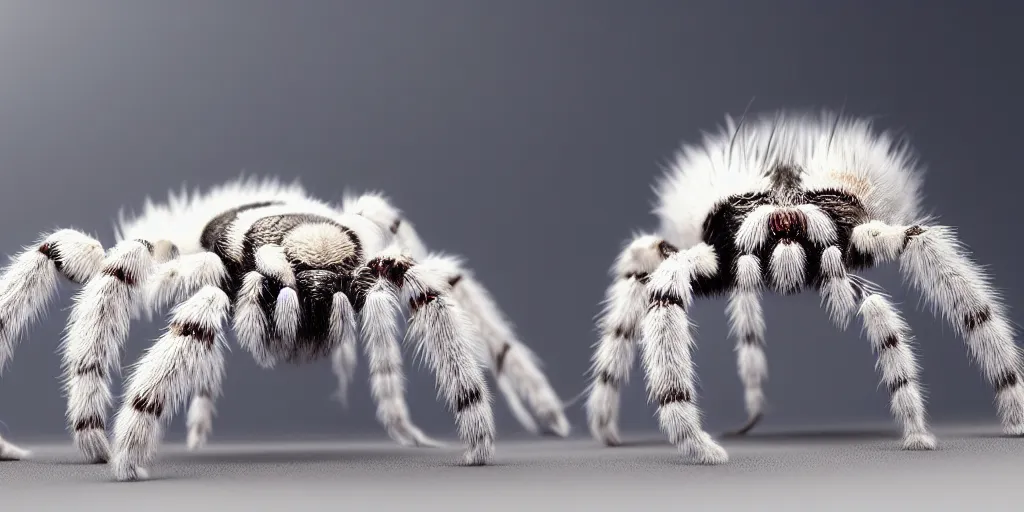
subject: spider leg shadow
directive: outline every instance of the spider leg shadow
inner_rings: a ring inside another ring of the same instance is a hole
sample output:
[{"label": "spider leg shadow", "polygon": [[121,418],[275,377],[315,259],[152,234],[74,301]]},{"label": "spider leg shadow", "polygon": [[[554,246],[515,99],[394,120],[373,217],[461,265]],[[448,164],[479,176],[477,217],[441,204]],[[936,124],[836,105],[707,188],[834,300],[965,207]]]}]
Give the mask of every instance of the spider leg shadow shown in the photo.
[{"label": "spider leg shadow", "polygon": [[282,449],[272,447],[248,446],[243,449],[210,449],[193,452],[183,451],[169,452],[161,455],[161,459],[166,462],[197,464],[270,464],[338,462],[388,462],[403,458],[415,458],[419,455],[428,455],[436,452],[418,448],[387,447],[375,449],[371,448],[339,447],[298,447]]},{"label": "spider leg shadow", "polygon": [[845,442],[878,441],[900,439],[900,433],[896,430],[884,428],[862,428],[860,429],[810,429],[789,431],[757,432],[738,433],[734,432],[723,434],[722,438],[735,442],[758,442],[762,441],[803,443],[808,442]]}]

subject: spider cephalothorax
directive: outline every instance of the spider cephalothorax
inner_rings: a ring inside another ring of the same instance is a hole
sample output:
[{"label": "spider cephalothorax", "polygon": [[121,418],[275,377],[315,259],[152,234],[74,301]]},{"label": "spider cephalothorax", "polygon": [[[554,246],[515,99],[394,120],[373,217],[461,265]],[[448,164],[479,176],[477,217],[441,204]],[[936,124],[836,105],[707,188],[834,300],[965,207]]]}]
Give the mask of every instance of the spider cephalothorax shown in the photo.
[{"label": "spider cephalothorax", "polygon": [[[153,456],[162,425],[185,398],[193,397],[188,413],[189,447],[201,447],[211,429],[215,398],[220,394],[223,365],[224,320],[230,320],[238,342],[264,367],[312,361],[331,355],[342,399],[354,373],[356,339],[362,336],[368,357],[371,388],[379,419],[393,439],[405,445],[438,446],[411,422],[406,404],[396,315],[409,303],[409,335],[417,340],[437,378],[440,391],[456,415],[460,437],[468,444],[467,463],[486,463],[492,454],[493,430],[489,393],[479,363],[488,364],[515,415],[529,430],[538,431],[534,416],[557,435],[569,434],[562,405],[527,347],[518,338],[484,287],[453,256],[427,252],[410,223],[378,193],[348,198],[338,207],[311,198],[297,185],[281,185],[274,181],[238,181],[201,193],[172,195],[166,204],[147,203],[142,215],[119,220],[116,246],[106,252],[98,241],[76,230],[58,230],[18,255],[0,278],[0,366],[6,363],[22,330],[46,308],[60,275],[84,285],[75,300],[62,350],[69,426],[81,451],[94,462],[112,458],[106,434],[106,410],[112,400],[108,386],[133,313],[141,309],[152,313],[175,303],[168,330],[145,354],[127,381],[125,398],[114,424],[113,471],[120,480],[141,478]],[[22,458],[26,452],[0,439],[0,458]]]},{"label": "spider cephalothorax", "polygon": [[761,292],[789,294],[809,289],[817,291],[837,327],[845,328],[853,314],[859,315],[878,358],[883,381],[891,395],[892,411],[904,429],[904,448],[933,449],[936,443],[926,423],[923,396],[909,328],[879,287],[853,274],[858,270],[897,259],[905,276],[962,336],[996,391],[998,409],[1007,433],[1024,435],[1024,386],[1020,381],[1022,366],[1006,311],[983,269],[975,263],[949,227],[932,224],[920,214],[920,172],[910,150],[884,133],[874,132],[867,121],[828,115],[776,114],[745,123],[730,120],[720,133],[706,135],[701,146],[683,146],[673,166],[658,185],[660,234],[638,236],[625,247],[614,267],[615,281],[608,291],[600,326],[602,336],[593,359],[593,381],[587,406],[592,435],[608,444],[617,444],[618,389],[627,381],[637,344],[642,350],[651,398],[659,404],[660,423],[673,442],[703,463],[724,463],[728,455],[700,426],[691,353],[693,341],[686,310],[694,298],[728,293],[731,334],[736,339],[738,360],[749,419],[739,433],[745,433],[761,419],[764,401],[763,382],[767,377]]}]

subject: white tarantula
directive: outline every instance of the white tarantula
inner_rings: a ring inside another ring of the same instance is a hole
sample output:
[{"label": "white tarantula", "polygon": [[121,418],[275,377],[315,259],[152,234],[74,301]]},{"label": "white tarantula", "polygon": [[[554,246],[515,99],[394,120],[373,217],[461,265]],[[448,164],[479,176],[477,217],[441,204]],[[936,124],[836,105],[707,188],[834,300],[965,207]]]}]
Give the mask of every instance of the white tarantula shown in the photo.
[{"label": "white tarantula", "polygon": [[[279,362],[302,363],[331,356],[343,399],[355,368],[357,328],[361,327],[377,416],[393,439],[405,445],[438,445],[411,422],[404,396],[404,381],[396,315],[402,309],[401,296],[408,300],[409,329],[437,377],[439,389],[456,416],[460,438],[469,445],[466,463],[485,464],[492,454],[494,431],[490,394],[479,363],[488,362],[515,415],[531,431],[538,427],[520,400],[521,396],[546,429],[565,437],[570,429],[561,404],[528,348],[520,342],[486,290],[451,256],[427,253],[411,224],[379,194],[346,199],[341,208],[311,198],[298,184],[282,185],[275,181],[238,180],[201,193],[171,195],[165,205],[147,201],[142,215],[127,219],[122,214],[116,230],[117,245],[105,253],[101,243],[76,230],[55,231],[14,258],[0,279],[0,368],[6,363],[26,326],[43,314],[61,275],[84,286],[76,295],[62,348],[68,425],[80,450],[93,462],[110,461],[117,480],[144,479],[165,422],[190,394],[194,397],[187,416],[189,448],[201,447],[212,427],[215,398],[220,394],[223,371],[224,319],[231,319],[238,342],[266,369]],[[105,428],[111,370],[118,370],[119,353],[134,314],[161,310],[174,303],[168,330],[146,352],[127,379],[123,404],[114,421],[112,454]],[[0,458],[24,458],[29,453],[0,438]]]},{"label": "white tarantula", "polygon": [[726,463],[728,453],[703,430],[694,387],[696,378],[691,356],[694,343],[686,310],[696,298],[728,293],[728,311],[749,420],[741,432],[749,430],[761,417],[767,368],[763,350],[765,325],[760,300],[762,290],[790,294],[808,288],[817,290],[834,323],[843,330],[856,312],[878,358],[878,371],[891,396],[891,410],[902,428],[904,449],[934,449],[937,443],[928,426],[911,334],[901,315],[880,289],[850,272],[897,259],[905,277],[966,341],[967,348],[995,389],[998,411],[1007,434],[1024,435],[1024,384],[1021,380],[1022,360],[1005,307],[982,267],[976,264],[950,227],[933,224],[920,213],[921,172],[910,149],[887,134],[875,132],[868,121],[824,114],[819,116],[781,112],[746,123],[728,120],[718,134],[705,134],[702,146],[685,145],[657,188],[660,235],[637,235],[618,257],[600,321],[601,337],[593,357],[592,381],[586,406],[591,434],[609,446],[620,442],[617,426],[619,387],[627,381],[634,357],[634,344],[640,345],[651,400],[658,403],[659,424],[674,445],[700,463]]}]

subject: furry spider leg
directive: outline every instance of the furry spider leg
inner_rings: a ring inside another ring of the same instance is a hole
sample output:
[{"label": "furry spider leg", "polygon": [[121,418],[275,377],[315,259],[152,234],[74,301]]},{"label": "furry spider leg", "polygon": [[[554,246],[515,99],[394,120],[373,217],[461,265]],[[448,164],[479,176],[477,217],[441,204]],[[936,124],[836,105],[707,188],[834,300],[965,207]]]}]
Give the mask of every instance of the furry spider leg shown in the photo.
[{"label": "furry spider leg", "polygon": [[396,317],[400,309],[397,286],[393,280],[367,267],[357,274],[353,286],[365,286],[365,291],[357,292],[357,304],[365,352],[367,357],[371,391],[377,409],[376,416],[390,437],[403,446],[441,446],[438,442],[428,437],[412,422],[406,401],[401,349],[398,340],[398,328]]},{"label": "furry spider leg", "polygon": [[[411,222],[381,194],[370,193],[357,197],[347,196],[343,205],[343,211],[368,218],[392,235],[395,242],[423,264],[429,264],[435,271],[443,273],[447,278],[452,296],[473,324],[480,346],[476,352],[489,367],[498,387],[519,423],[531,433],[539,433],[538,419],[545,431],[564,437],[572,430],[564,412],[565,407],[555,392],[541,369],[541,362],[517,336],[513,327],[486,288],[465,266],[464,262],[460,257],[429,252]],[[355,366],[354,353],[344,344],[335,350],[333,367],[342,387]]]},{"label": "furry spider leg", "polygon": [[335,396],[340,402],[344,408],[348,408],[348,389],[352,382],[357,365],[357,350],[358,338],[356,328],[357,324],[354,309],[348,298],[343,293],[335,294],[335,301],[332,308],[332,336],[336,336],[340,340],[338,345],[332,353],[331,362],[332,370],[338,381],[338,386]]},{"label": "furry spider leg", "polygon": [[[364,326],[364,337],[377,340],[393,337],[397,329],[392,328],[398,308],[397,297],[408,300],[411,312],[407,334],[417,340],[416,347],[435,374],[439,391],[455,414],[460,437],[468,446],[464,459],[466,463],[476,465],[487,463],[494,451],[494,423],[491,407],[491,397],[472,343],[472,326],[456,302],[452,300],[442,277],[416,262],[393,247],[381,252],[357,272],[355,286],[362,288],[368,281],[377,297],[367,294],[366,299],[375,299],[371,310],[369,300],[364,301],[364,314],[372,313]],[[385,388],[374,376],[390,362],[377,360],[377,354],[373,351],[369,354],[372,389],[376,395]],[[364,293],[357,289],[357,297]],[[368,347],[375,346],[369,340]]]},{"label": "furry spider leg", "polygon": [[224,369],[223,346],[223,322],[228,313],[230,302],[226,294],[216,286],[206,286],[174,309],[168,330],[148,349],[135,367],[126,384],[125,400],[115,418],[114,431],[114,449],[111,464],[115,478],[120,481],[143,479],[147,478],[146,466],[153,460],[162,431],[162,422],[169,421],[177,407],[193,392],[204,389],[220,389]]},{"label": "furry spider leg", "polygon": [[447,282],[453,298],[467,314],[484,345],[478,351],[482,360],[489,366],[496,382],[517,420],[529,431],[536,434],[540,431],[534,417],[539,419],[544,428],[558,436],[564,437],[569,434],[570,428],[561,400],[555,393],[540,367],[540,360],[518,337],[490,294],[468,269],[464,267],[461,259],[455,256],[433,253],[425,257],[422,264],[439,273]]},{"label": "furry spider leg", "polygon": [[[117,372],[120,350],[129,332],[132,317],[143,305],[149,315],[160,309],[166,301],[204,283],[217,283],[223,278],[224,268],[216,256],[208,253],[187,256],[180,261],[173,245],[163,240],[153,244],[144,240],[124,240],[109,251],[100,273],[89,281],[75,297],[66,335],[61,347],[64,388],[67,399],[67,421],[79,450],[92,462],[103,462],[109,459],[109,445],[105,429],[106,413],[112,399],[109,389],[111,370]],[[160,263],[154,275],[154,262]],[[151,274],[156,276],[156,281],[150,281]]]},{"label": "furry spider leg", "polygon": [[1024,384],[1021,380],[1022,365],[1021,352],[1014,340],[1014,330],[1006,315],[1006,309],[987,272],[973,261],[969,251],[958,239],[953,228],[939,225],[916,224],[907,226],[890,225],[879,221],[870,221],[854,228],[851,240],[854,249],[881,262],[899,260],[901,273],[924,297],[936,314],[941,314],[965,341],[969,352],[995,390],[997,408],[1006,434],[1024,436]]},{"label": "furry spider leg", "polygon": [[[62,229],[41,237],[38,242],[23,249],[21,253],[11,259],[0,278],[0,373],[12,357],[16,346],[24,330],[45,314],[48,306],[56,292],[59,276],[63,276],[75,284],[82,284],[98,272],[102,264],[104,253],[102,245],[93,238],[73,229]],[[0,458],[9,459],[28,458],[30,452],[0,438]]]},{"label": "furry spider leg", "polygon": [[[177,304],[187,299],[204,286],[222,286],[227,278],[227,272],[220,258],[211,252],[202,252],[173,259],[157,266],[146,286],[146,298],[147,310],[150,315],[162,311],[170,304]],[[216,413],[215,400],[221,393],[219,389],[201,389],[194,396],[186,417],[187,445],[190,450],[194,450],[204,445],[208,436],[212,431],[212,421]]]},{"label": "furry spider leg", "polygon": [[640,347],[643,365],[646,370],[650,400],[658,403],[659,424],[670,440],[679,450],[701,464],[721,464],[728,461],[728,453],[701,427],[701,414],[697,405],[696,378],[691,352],[695,344],[687,311],[693,300],[692,288],[694,279],[713,277],[718,271],[717,257],[712,246],[702,243],[678,252],[669,249],[670,254],[651,275],[648,291],[649,307],[641,323]]},{"label": "furry spider leg", "polygon": [[762,383],[768,379],[768,367],[764,350],[765,342],[765,323],[761,301],[761,292],[763,285],[762,271],[759,259],[752,255],[746,255],[737,259],[737,286],[731,291],[726,311],[730,324],[730,335],[736,339],[736,347],[738,372],[744,387],[745,406],[748,416],[748,421],[731,435],[745,435],[762,420],[765,401]]},{"label": "furry spider leg", "polygon": [[821,293],[823,301],[833,321],[841,330],[846,328],[850,314],[856,311],[861,318],[864,330],[878,359],[877,364],[883,383],[890,394],[890,406],[892,413],[903,429],[903,448],[916,450],[930,450],[936,448],[936,440],[930,431],[927,424],[923,387],[918,379],[920,371],[913,348],[913,339],[909,328],[898,310],[881,291],[872,284],[848,274],[843,263],[842,251],[835,245],[822,252],[821,265],[822,280]]},{"label": "furry spider leg", "polygon": [[665,258],[668,246],[659,238],[645,233],[635,236],[620,253],[612,269],[615,279],[606,292],[603,310],[598,319],[598,325],[601,335],[592,358],[591,373],[592,378],[587,401],[585,405],[589,428],[594,438],[609,446],[615,446],[621,442],[618,430],[618,420],[621,386],[627,384],[635,356],[635,346],[639,339],[640,325],[648,306],[647,287],[651,274]]}]

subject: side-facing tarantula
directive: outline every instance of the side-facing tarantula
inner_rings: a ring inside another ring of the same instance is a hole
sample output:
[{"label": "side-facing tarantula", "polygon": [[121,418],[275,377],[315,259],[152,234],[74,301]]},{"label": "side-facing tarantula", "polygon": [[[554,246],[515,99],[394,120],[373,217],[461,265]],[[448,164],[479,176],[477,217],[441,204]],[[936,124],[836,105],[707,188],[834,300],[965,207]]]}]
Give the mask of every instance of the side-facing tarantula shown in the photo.
[{"label": "side-facing tarantula", "polygon": [[[116,231],[117,244],[107,252],[94,238],[73,229],[58,230],[16,256],[0,278],[0,368],[6,363],[25,328],[45,311],[61,275],[84,286],[76,295],[62,348],[68,424],[78,447],[92,462],[111,461],[118,480],[144,479],[164,423],[190,394],[194,397],[187,418],[189,447],[201,447],[211,429],[215,398],[220,395],[223,371],[224,319],[231,319],[238,343],[264,368],[331,357],[343,398],[355,368],[357,328],[361,327],[377,416],[393,439],[405,445],[438,445],[411,422],[404,396],[404,381],[396,315],[403,309],[400,296],[408,301],[409,330],[436,375],[439,389],[456,416],[460,436],[469,446],[466,463],[485,464],[493,452],[494,429],[489,392],[479,363],[488,362],[517,419],[534,432],[537,424],[521,402],[521,396],[546,429],[563,436],[570,431],[561,404],[528,348],[521,343],[485,288],[451,255],[428,253],[410,222],[379,193],[347,198],[340,208],[310,197],[298,184],[284,185],[274,180],[239,180],[202,192],[172,194],[164,205],[147,200],[141,216],[121,216]],[[133,316],[162,310],[174,303],[168,330],[145,353],[126,382],[124,403],[115,420],[112,455],[106,432],[106,411],[112,400],[109,385]],[[0,438],[0,458],[24,458],[29,453]]]},{"label": "side-facing tarantula", "polygon": [[819,116],[781,112],[745,123],[727,118],[725,127],[716,134],[705,134],[702,145],[685,145],[657,187],[659,235],[638,234],[619,255],[599,325],[602,334],[594,355],[587,411],[592,436],[610,446],[619,443],[617,424],[620,386],[627,381],[634,357],[634,345],[640,345],[651,400],[658,403],[659,424],[673,444],[702,464],[726,463],[729,455],[701,428],[691,353],[694,343],[687,311],[693,299],[727,293],[731,332],[734,337],[749,419],[743,433],[761,419],[764,396],[761,383],[767,378],[761,292],[795,293],[807,288],[817,290],[834,323],[843,330],[856,312],[878,358],[878,371],[891,396],[891,410],[902,428],[904,449],[934,449],[937,443],[926,422],[925,405],[909,329],[898,311],[879,287],[851,273],[897,259],[905,277],[966,341],[967,348],[995,389],[999,414],[1007,434],[1024,435],[1024,384],[1021,380],[1022,360],[1006,310],[983,268],[976,264],[950,227],[934,224],[920,213],[921,172],[910,148],[888,134],[874,131],[868,121],[825,113]]}]

